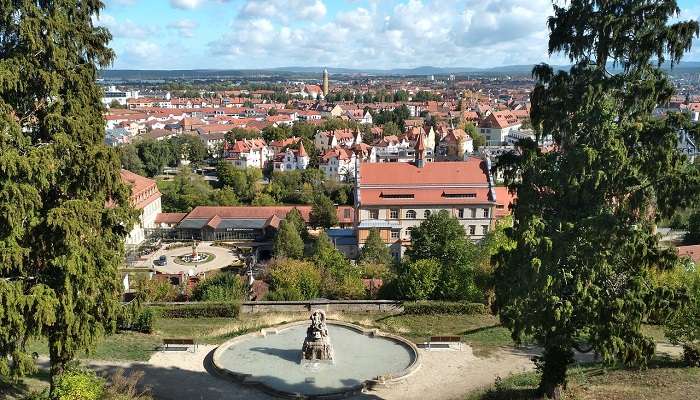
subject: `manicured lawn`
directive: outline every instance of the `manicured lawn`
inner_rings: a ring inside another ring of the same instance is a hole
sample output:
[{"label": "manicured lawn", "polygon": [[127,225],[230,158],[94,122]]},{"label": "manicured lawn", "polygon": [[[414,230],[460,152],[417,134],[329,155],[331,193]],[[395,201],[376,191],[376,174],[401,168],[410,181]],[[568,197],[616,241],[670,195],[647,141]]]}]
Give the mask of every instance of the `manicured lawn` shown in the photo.
[{"label": "manicured lawn", "polygon": [[[687,368],[674,361],[658,359],[652,362],[649,368],[643,370],[607,367],[597,364],[581,365],[570,369],[568,375],[569,382],[563,398],[569,400],[686,400],[697,399],[700,392],[700,368]],[[533,400],[538,398],[535,391],[539,381],[539,375],[535,371],[506,377],[491,388],[469,395],[466,400]]]}]

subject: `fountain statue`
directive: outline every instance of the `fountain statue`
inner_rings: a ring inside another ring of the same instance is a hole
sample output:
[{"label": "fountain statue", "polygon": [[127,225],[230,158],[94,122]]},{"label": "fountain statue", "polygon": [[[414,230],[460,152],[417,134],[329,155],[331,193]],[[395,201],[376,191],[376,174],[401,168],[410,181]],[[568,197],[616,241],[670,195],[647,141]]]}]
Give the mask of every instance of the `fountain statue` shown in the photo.
[{"label": "fountain statue", "polygon": [[197,247],[197,241],[195,240],[193,240],[192,245],[192,249],[191,258],[195,260],[199,259],[198,258]]},{"label": "fountain statue", "polygon": [[310,315],[311,324],[307,330],[302,349],[302,362],[307,361],[333,361],[333,349],[328,334],[328,330],[326,324],[326,317],[324,311],[320,310],[316,310]]}]

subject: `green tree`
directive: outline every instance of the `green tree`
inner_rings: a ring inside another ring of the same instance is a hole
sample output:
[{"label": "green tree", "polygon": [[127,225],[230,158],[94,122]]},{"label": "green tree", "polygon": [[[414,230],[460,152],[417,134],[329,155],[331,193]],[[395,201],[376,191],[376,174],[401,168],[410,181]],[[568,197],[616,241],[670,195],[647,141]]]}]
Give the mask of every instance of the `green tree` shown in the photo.
[{"label": "green tree", "polygon": [[236,274],[228,272],[221,272],[207,278],[196,285],[192,292],[192,299],[196,301],[210,301],[219,302],[238,301],[244,298],[245,289],[241,278]]},{"label": "green tree", "polygon": [[412,300],[427,300],[433,298],[433,294],[438,286],[438,281],[440,273],[440,264],[435,259],[422,259],[404,264],[401,268],[398,279],[398,284],[399,292],[403,299]]},{"label": "green tree", "polygon": [[108,67],[115,54],[106,46],[111,37],[107,30],[93,25],[92,19],[104,7],[100,1],[61,2],[19,2],[1,1],[0,7],[0,169],[0,309],[0,376],[19,376],[34,370],[34,361],[26,346],[31,338],[45,338],[48,342],[52,395],[66,365],[78,352],[91,349],[98,338],[113,330],[121,306],[119,301],[120,287],[116,269],[123,263],[123,241],[135,219],[129,204],[129,189],[121,180],[119,154],[103,144],[105,132],[101,100],[103,92],[96,83],[99,69]]},{"label": "green tree", "polygon": [[[674,251],[662,248],[654,231],[655,220],[670,217],[677,208],[687,206],[698,194],[698,173],[677,150],[677,130],[666,121],[650,117],[656,104],[666,104],[674,89],[659,66],[669,57],[672,64],[678,63],[699,30],[697,21],[669,23],[680,12],[674,0],[612,0],[604,2],[589,0],[572,0],[554,8],[554,16],[549,19],[549,53],[564,52],[574,64],[569,71],[557,71],[543,63],[532,70],[538,82],[531,95],[532,106],[531,119],[538,139],[551,134],[558,150],[543,153],[533,140],[520,141],[518,154],[512,153],[500,158],[506,181],[519,198],[513,207],[514,226],[508,235],[517,242],[515,248],[502,254],[496,269],[496,302],[502,323],[510,329],[516,342],[527,334],[545,349],[536,364],[542,373],[539,389],[547,397],[558,397],[566,382],[566,371],[573,359],[574,349],[597,352],[607,362],[619,360],[627,364],[644,364],[654,352],[654,340],[641,332],[641,324],[653,312],[677,307],[675,291],[646,283],[651,271],[674,266]],[[611,73],[608,64],[621,66],[617,73]]]},{"label": "green tree", "polygon": [[364,297],[364,288],[361,277],[362,271],[359,267],[353,266],[347,258],[340,252],[333,245],[325,232],[322,232],[317,239],[314,251],[313,259],[316,266],[321,272],[322,279],[321,288],[321,292],[324,297],[339,299],[355,299]]},{"label": "green tree", "polygon": [[368,236],[364,245],[362,248],[358,261],[361,263],[368,263],[388,265],[392,264],[392,258],[389,249],[381,238],[378,229],[370,229]]},{"label": "green tree", "polygon": [[476,150],[481,147],[486,145],[486,137],[478,131],[477,127],[471,122],[464,123],[463,128],[468,135],[472,138],[474,150]]},{"label": "green tree", "polygon": [[169,139],[174,153],[178,159],[185,159],[196,166],[201,164],[208,155],[208,150],[205,144],[197,137],[188,135],[184,135]]},{"label": "green tree", "polygon": [[475,283],[475,269],[480,259],[479,249],[466,235],[464,229],[457,219],[444,210],[439,212],[432,214],[418,226],[411,231],[411,247],[406,253],[410,260],[433,259],[438,261],[440,265],[438,285],[434,293],[435,299],[458,300],[472,300],[480,295]]},{"label": "green tree", "polygon": [[337,214],[335,206],[329,198],[323,194],[319,194],[314,199],[310,216],[310,224],[314,227],[320,227],[329,228],[338,224]]},{"label": "green tree", "polygon": [[168,141],[158,141],[151,139],[144,139],[136,144],[138,150],[139,156],[143,163],[145,171],[150,178],[161,173],[166,166],[175,164],[177,160],[174,155],[173,150]]},{"label": "green tree", "polygon": [[700,243],[700,211],[695,211],[688,219],[688,230],[684,237],[684,241],[689,244],[696,244]]},{"label": "green tree", "polygon": [[383,125],[383,129],[382,132],[383,136],[400,136],[401,134],[401,130],[399,126],[394,122],[393,121],[389,121]]},{"label": "green tree", "polygon": [[302,239],[304,241],[308,240],[309,235],[307,230],[306,223],[302,216],[301,212],[297,208],[293,208],[293,209],[289,211],[285,217],[285,219],[288,223],[293,224],[299,235]]},{"label": "green tree", "polygon": [[145,175],[144,165],[139,156],[137,148],[132,144],[127,144],[122,146],[118,147],[121,163],[122,168],[130,171],[140,175]]},{"label": "green tree", "polygon": [[288,259],[277,259],[270,265],[269,274],[270,285],[276,300],[307,300],[318,298],[320,294],[321,280],[321,273],[312,262]]},{"label": "green tree", "polygon": [[286,220],[282,220],[279,226],[279,229],[273,243],[273,251],[276,257],[280,257],[296,259],[301,259],[304,254],[304,243],[294,223]]}]

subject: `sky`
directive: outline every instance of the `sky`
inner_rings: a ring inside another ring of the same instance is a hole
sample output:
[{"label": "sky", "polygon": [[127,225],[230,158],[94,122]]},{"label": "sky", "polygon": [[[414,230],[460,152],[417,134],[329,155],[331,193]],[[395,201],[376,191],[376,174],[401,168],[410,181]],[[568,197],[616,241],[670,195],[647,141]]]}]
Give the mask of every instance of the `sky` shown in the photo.
[{"label": "sky", "polygon": [[[249,69],[296,66],[315,66],[357,68],[409,68],[421,66],[450,67],[488,67],[546,62],[557,64],[567,63],[560,55],[548,56],[546,19],[552,12],[552,0],[103,0],[107,5],[94,22],[108,28],[114,37],[110,44],[117,54],[113,69]],[[696,0],[677,0],[682,10],[680,19],[700,19],[700,3]],[[694,49],[684,58],[688,61],[700,61],[700,40],[696,39]]]}]

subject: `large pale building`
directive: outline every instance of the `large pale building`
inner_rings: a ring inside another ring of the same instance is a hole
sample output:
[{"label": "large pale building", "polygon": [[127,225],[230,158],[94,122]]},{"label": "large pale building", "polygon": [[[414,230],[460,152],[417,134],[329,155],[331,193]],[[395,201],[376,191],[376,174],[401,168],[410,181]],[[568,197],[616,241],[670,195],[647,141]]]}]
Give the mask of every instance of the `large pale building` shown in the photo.
[{"label": "large pale building", "polygon": [[[411,230],[422,222],[432,214],[445,210],[458,219],[465,229],[467,235],[473,240],[480,240],[493,228],[497,212],[496,192],[489,170],[489,162],[479,158],[469,158],[465,161],[445,162],[425,162],[419,155],[414,163],[360,163],[356,184],[356,228],[359,248],[363,246],[371,229],[375,228],[390,248],[393,257],[400,258],[411,242]],[[421,149],[422,139],[416,146],[417,153],[425,153]]]},{"label": "large pale building", "polygon": [[146,238],[146,231],[151,229],[156,228],[156,217],[162,212],[161,205],[161,194],[154,180],[144,177],[127,170],[120,170],[122,181],[131,187],[131,195],[130,200],[132,207],[140,211],[139,219],[130,232],[124,243],[128,246],[136,246],[142,243]]}]

